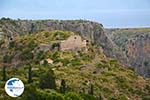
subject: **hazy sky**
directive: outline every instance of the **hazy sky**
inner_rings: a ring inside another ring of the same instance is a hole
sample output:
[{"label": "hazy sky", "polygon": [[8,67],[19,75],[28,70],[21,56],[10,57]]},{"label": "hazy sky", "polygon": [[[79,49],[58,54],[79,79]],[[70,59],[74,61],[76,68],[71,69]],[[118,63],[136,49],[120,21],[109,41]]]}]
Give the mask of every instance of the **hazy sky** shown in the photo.
[{"label": "hazy sky", "polygon": [[9,17],[15,19],[19,18],[22,19],[85,19],[102,23],[106,28],[111,27],[150,27],[150,0],[0,0],[0,17]]}]

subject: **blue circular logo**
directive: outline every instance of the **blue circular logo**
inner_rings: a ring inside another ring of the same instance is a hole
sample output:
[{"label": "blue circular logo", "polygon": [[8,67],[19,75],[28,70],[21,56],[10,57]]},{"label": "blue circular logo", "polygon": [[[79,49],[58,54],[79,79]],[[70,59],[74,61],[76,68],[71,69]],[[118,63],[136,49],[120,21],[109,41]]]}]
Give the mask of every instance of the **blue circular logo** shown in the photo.
[{"label": "blue circular logo", "polygon": [[5,85],[5,90],[8,95],[12,97],[17,97],[21,95],[23,93],[24,89],[24,85],[22,81],[20,79],[16,78],[12,78],[8,80]]}]

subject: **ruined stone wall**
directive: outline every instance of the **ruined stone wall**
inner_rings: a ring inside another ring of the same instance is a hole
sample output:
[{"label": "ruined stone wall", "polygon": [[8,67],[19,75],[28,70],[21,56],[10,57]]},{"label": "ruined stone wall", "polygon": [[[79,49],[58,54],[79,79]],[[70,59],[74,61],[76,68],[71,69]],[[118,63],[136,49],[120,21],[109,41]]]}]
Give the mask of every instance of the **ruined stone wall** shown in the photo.
[{"label": "ruined stone wall", "polygon": [[60,44],[61,50],[64,50],[62,51],[66,50],[70,50],[81,49],[81,48],[87,46],[85,45],[86,43],[85,42],[87,41],[83,41],[81,37],[78,35],[72,35],[74,36],[70,36],[67,40],[62,41]]}]

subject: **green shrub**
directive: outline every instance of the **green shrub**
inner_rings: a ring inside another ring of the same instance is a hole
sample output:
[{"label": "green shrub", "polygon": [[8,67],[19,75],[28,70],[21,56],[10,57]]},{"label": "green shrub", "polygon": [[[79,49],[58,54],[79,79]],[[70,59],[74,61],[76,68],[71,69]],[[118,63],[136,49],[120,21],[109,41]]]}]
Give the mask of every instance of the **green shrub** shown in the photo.
[{"label": "green shrub", "polygon": [[143,99],[141,100],[150,100],[150,96],[145,96],[141,98]]},{"label": "green shrub", "polygon": [[32,50],[37,46],[36,42],[34,40],[30,40],[30,42],[29,42],[27,47],[31,49]]},{"label": "green shrub", "polygon": [[27,49],[23,51],[22,52],[20,55],[21,60],[32,60],[33,58],[33,53],[29,50]]},{"label": "green shrub", "polygon": [[88,94],[85,94],[81,93],[80,95],[83,100],[95,100],[97,99],[93,96]]},{"label": "green shrub", "polygon": [[76,66],[81,65],[81,63],[80,59],[74,59],[70,61],[72,66]]},{"label": "green shrub", "polygon": [[0,47],[1,47],[3,43],[4,45],[4,40],[0,40]]},{"label": "green shrub", "polygon": [[56,89],[56,85],[55,78],[53,70],[49,69],[51,70],[48,70],[47,72],[40,76],[40,87],[43,89]]},{"label": "green shrub", "polygon": [[61,93],[65,93],[66,91],[66,83],[64,79],[63,78],[61,82],[60,91]]},{"label": "green shrub", "polygon": [[120,94],[118,98],[116,99],[119,100],[128,100],[128,99],[124,94]]},{"label": "green shrub", "polygon": [[99,68],[107,68],[107,66],[102,62],[100,62],[96,64],[96,67]]},{"label": "green shrub", "polygon": [[65,100],[82,100],[81,96],[78,94],[74,92],[69,92],[65,94],[64,97]]},{"label": "green shrub", "polygon": [[47,89],[42,90],[38,89],[36,94],[37,100],[64,100],[62,95],[58,93],[53,90]]},{"label": "green shrub", "polygon": [[58,51],[54,52],[54,54],[52,55],[52,59],[54,59],[54,62],[58,60],[59,57],[60,59],[60,53]]},{"label": "green shrub", "polygon": [[7,54],[5,56],[4,54],[3,61],[5,63],[11,63],[12,59],[13,59],[13,55]]},{"label": "green shrub", "polygon": [[35,86],[32,84],[28,85],[26,85],[25,88],[25,90],[22,96],[21,95],[21,100],[37,100],[37,95],[36,86]]},{"label": "green shrub", "polygon": [[36,62],[38,62],[42,60],[43,58],[44,60],[45,54],[43,51],[39,51],[36,55],[35,58]]},{"label": "green shrub", "polygon": [[60,59],[59,61],[63,63],[64,66],[68,66],[66,65],[70,63],[69,59],[65,58],[66,59]]},{"label": "green shrub", "polygon": [[16,43],[13,41],[11,42],[9,42],[9,47],[10,49],[16,47]]},{"label": "green shrub", "polygon": [[93,55],[91,54],[90,54],[79,52],[80,54],[80,58],[81,56],[82,60],[91,61],[89,60],[93,59]]},{"label": "green shrub", "polygon": [[116,79],[117,82],[119,87],[120,87],[124,89],[130,88],[130,85],[126,78],[126,77],[121,76],[117,76]]}]

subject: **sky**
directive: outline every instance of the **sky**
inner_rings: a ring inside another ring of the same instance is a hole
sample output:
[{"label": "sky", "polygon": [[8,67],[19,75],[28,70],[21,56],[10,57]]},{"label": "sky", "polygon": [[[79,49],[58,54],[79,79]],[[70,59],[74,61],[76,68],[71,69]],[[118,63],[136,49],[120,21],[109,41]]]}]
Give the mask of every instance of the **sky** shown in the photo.
[{"label": "sky", "polygon": [[27,19],[31,20],[44,19],[50,19],[69,20],[82,19],[86,20],[95,21],[101,23],[102,23],[105,28],[125,28],[130,27],[128,28],[135,27],[150,27],[150,0],[0,0],[0,18],[4,17],[8,17],[14,19]]}]

